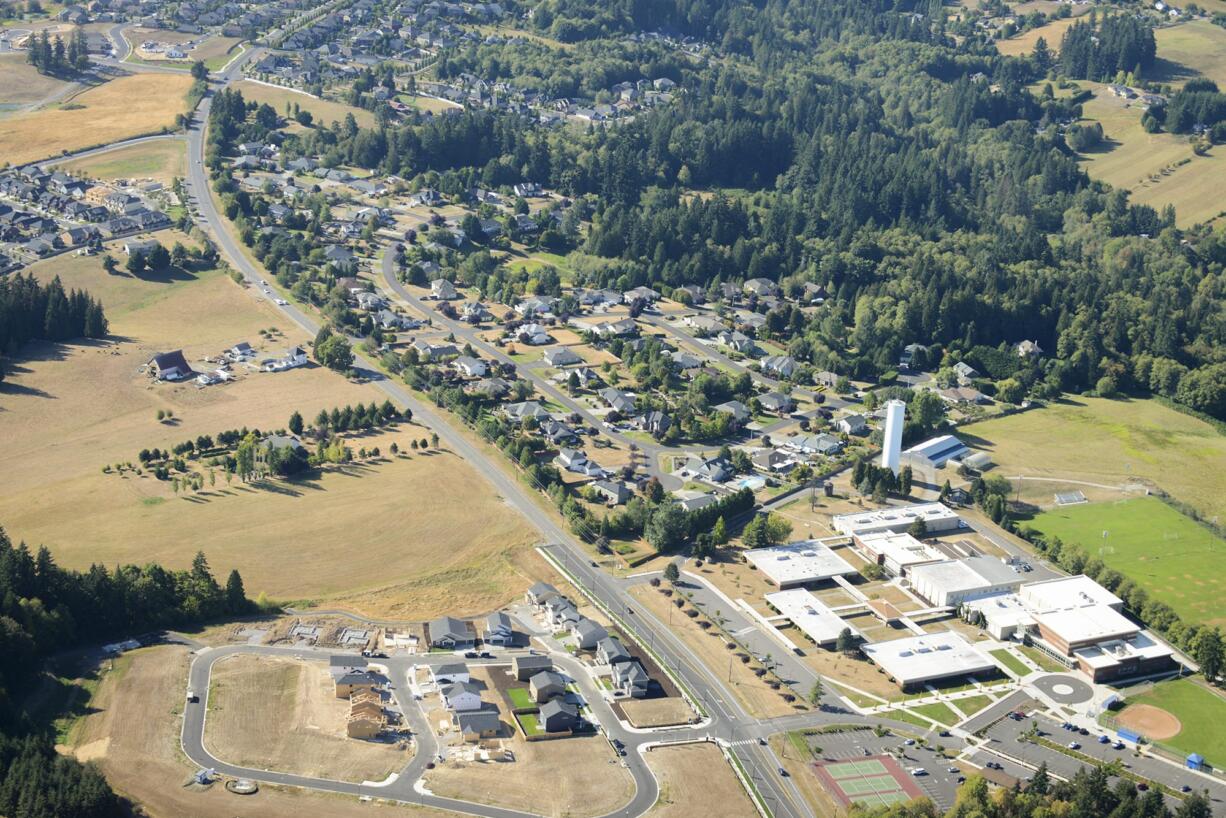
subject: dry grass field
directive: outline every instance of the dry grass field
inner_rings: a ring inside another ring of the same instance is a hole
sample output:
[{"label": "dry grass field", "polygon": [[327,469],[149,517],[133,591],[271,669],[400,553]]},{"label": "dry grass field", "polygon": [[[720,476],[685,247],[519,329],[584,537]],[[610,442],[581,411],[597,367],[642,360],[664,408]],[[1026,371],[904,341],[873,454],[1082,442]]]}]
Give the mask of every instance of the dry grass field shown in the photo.
[{"label": "dry grass field", "polygon": [[120,179],[150,179],[159,181],[168,186],[175,177],[184,177],[186,172],[186,146],[184,141],[175,139],[133,145],[109,151],[86,158],[63,163],[58,168],[74,174],[105,181]]},{"label": "dry grass field", "polygon": [[[156,352],[181,347],[192,362],[244,339],[269,352],[309,339],[288,327],[273,309],[216,272],[159,281],[104,274],[98,257],[63,257],[34,266],[43,279],[58,273],[68,287],[86,287],[105,304],[116,343],[31,346],[10,361],[9,377],[0,391],[0,436],[11,443],[0,457],[7,488],[0,498],[0,519],[13,537],[49,546],[63,565],[83,568],[92,562],[157,561],[184,568],[198,548],[205,550],[218,572],[240,567],[252,596],[264,591],[276,598],[327,600],[369,615],[411,618],[490,611],[551,573],[530,545],[534,534],[523,519],[495,495],[473,468],[448,452],[416,453],[393,459],[386,454],[391,443],[429,438],[430,429],[410,424],[351,442],[352,448],[380,446],[386,456],[377,463],[360,463],[294,484],[226,485],[223,480],[192,497],[175,495],[170,485],[149,476],[102,474],[102,465],[135,460],[138,451],[236,427],[281,428],[295,409],[312,418],[319,409],[384,399],[373,386],[355,384],[314,365],[284,373],[246,373],[233,383],[207,388],[151,382],[137,370]],[[286,334],[262,342],[257,330],[280,326]],[[172,426],[155,420],[157,409],[173,409],[176,421]]]},{"label": "dry grass field", "polygon": [[384,780],[390,773],[399,771],[412,755],[390,743],[352,739],[344,735],[349,701],[336,698],[326,662],[239,654],[219,661],[213,669],[205,731],[205,746],[219,758],[236,765],[353,782]]},{"label": "dry grass field", "polygon": [[597,735],[528,742],[517,731],[516,738],[497,742],[515,753],[515,762],[463,762],[450,760],[425,773],[425,784],[434,794],[529,812],[548,818],[583,818],[608,814],[630,801],[634,793],[633,779],[617,761],[606,739]]},{"label": "dry grass field", "polygon": [[647,813],[648,818],[688,818],[697,814],[711,818],[741,818],[755,814],[755,807],[720,750],[714,744],[704,743],[652,750],[646,757],[659,782],[660,794],[655,807]]},{"label": "dry grass field", "polygon": [[369,111],[329,100],[321,99],[287,89],[244,80],[230,86],[241,92],[246,100],[269,104],[280,114],[284,115],[287,103],[296,104],[302,109],[311,113],[317,125],[329,126],[333,121],[343,121],[347,114],[352,113],[359,126],[369,128],[375,125],[374,115]]},{"label": "dry grass field", "polygon": [[175,116],[186,110],[186,94],[192,82],[190,76],[164,73],[149,73],[124,76],[87,90],[71,99],[71,106],[18,114],[0,121],[0,156],[13,164],[24,163],[173,127]]},{"label": "dry grass field", "polygon": [[41,74],[27,63],[24,51],[0,54],[0,116],[5,110],[35,103],[67,86],[67,82]]},{"label": "dry grass field", "polygon": [[633,726],[643,728],[669,726],[689,723],[696,715],[683,698],[676,696],[664,698],[629,700],[621,703],[622,710]]},{"label": "dry grass field", "polygon": [[[998,465],[992,472],[1010,477],[1017,475],[1054,480],[1078,480],[1112,486],[1147,480],[1208,516],[1220,513],[1226,492],[1226,437],[1209,424],[1150,400],[1112,400],[1079,397],[1060,401],[1043,408],[963,427],[957,435],[974,448],[986,450]],[[1022,486],[1022,500],[1050,507],[1053,493],[1079,486],[1026,480]],[[1114,499],[1126,496],[1116,491]]]},{"label": "dry grass field", "polygon": [[1160,209],[1168,204],[1175,205],[1178,225],[1187,226],[1213,218],[1226,208],[1219,193],[1226,182],[1226,151],[1220,146],[1213,147],[1206,156],[1195,156],[1186,136],[1167,133],[1147,133],[1141,125],[1142,108],[1110,95],[1102,84],[1087,83],[1095,92],[1095,97],[1083,105],[1084,119],[1101,122],[1107,140],[1104,146],[1082,155],[1089,174],[1114,186],[1131,190],[1131,201]]},{"label": "dry grass field", "polygon": [[1204,19],[1178,25],[1156,29],[1155,34],[1158,50],[1159,68],[1166,68],[1169,76],[1161,77],[1159,81],[1180,83],[1196,73],[1215,81],[1221,87],[1226,87],[1226,29]]},{"label": "dry grass field", "polygon": [[997,48],[1000,53],[1007,56],[1016,56],[1030,54],[1039,38],[1044,38],[1052,52],[1058,53],[1065,33],[1078,19],[1074,17],[1053,21],[1006,40],[1000,40],[996,42]]},{"label": "dry grass field", "polygon": [[451,814],[404,805],[362,804],[353,799],[288,788],[263,787],[253,796],[234,796],[218,784],[206,789],[186,785],[197,769],[180,752],[181,711],[186,683],[189,654],[185,647],[168,645],[134,651],[115,659],[115,669],[104,673],[89,701],[88,713],[73,731],[73,745],[60,749],[99,764],[114,790],[140,803],[143,811],[154,818],[234,818],[236,814],[258,815],[262,818],[300,818],[304,815],[326,815],[337,818],[370,818],[371,814],[415,818],[440,818]]}]

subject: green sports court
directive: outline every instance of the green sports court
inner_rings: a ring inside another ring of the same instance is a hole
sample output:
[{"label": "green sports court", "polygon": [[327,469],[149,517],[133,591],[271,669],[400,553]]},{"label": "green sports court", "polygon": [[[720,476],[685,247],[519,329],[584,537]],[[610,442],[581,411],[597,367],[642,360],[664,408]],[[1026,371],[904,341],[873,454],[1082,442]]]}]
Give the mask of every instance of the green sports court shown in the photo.
[{"label": "green sports court", "polygon": [[925,796],[912,779],[893,758],[886,756],[874,756],[861,759],[814,763],[814,770],[823,787],[845,808],[857,803],[866,807],[884,806]]}]

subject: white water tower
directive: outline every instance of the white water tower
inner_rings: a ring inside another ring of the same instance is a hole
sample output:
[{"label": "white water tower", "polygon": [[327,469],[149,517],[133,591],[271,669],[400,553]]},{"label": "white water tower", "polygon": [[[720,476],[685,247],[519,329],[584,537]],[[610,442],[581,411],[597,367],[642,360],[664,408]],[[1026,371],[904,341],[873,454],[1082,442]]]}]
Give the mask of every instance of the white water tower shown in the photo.
[{"label": "white water tower", "polygon": [[886,403],[886,415],[883,439],[883,448],[881,462],[882,468],[889,468],[896,476],[900,470],[900,452],[906,405],[903,401],[894,399]]}]

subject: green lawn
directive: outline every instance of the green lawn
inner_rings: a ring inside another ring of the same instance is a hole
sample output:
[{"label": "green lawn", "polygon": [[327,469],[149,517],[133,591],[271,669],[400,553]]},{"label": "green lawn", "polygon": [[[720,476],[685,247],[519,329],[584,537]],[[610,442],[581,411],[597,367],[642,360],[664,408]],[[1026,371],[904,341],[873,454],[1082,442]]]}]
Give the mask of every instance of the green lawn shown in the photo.
[{"label": "green lawn", "polygon": [[968,717],[991,705],[995,701],[992,697],[985,695],[979,695],[957,700],[955,703],[959,709]]},{"label": "green lawn", "polygon": [[1076,505],[1039,514],[1031,523],[1034,528],[1080,546],[1145,589],[1152,596],[1168,604],[1182,617],[1193,623],[1226,624],[1226,613],[1221,600],[1226,597],[1226,543],[1205,528],[1153,497],[1143,497],[1119,502]]},{"label": "green lawn", "polygon": [[1178,717],[1183,727],[1177,735],[1162,742],[1186,753],[1200,753],[1217,768],[1226,764],[1226,730],[1222,729],[1226,721],[1226,698],[1187,678],[1159,683],[1150,691],[1126,701],[1130,704],[1147,704],[1164,709]]},{"label": "green lawn", "polygon": [[1069,669],[1062,665],[1040,650],[1031,646],[1020,646],[1021,652],[1038,665],[1043,670],[1047,672],[1063,672]]},{"label": "green lawn", "polygon": [[526,688],[509,688],[506,695],[516,709],[531,709],[536,707],[536,703],[531,698],[530,691]]},{"label": "green lawn", "polygon": [[526,736],[544,735],[545,731],[540,724],[537,714],[515,714]]},{"label": "green lawn", "polygon": [[1000,664],[1020,677],[1024,677],[1031,672],[1030,668],[1023,663],[1018,659],[1007,649],[1002,648],[990,652],[991,656]]},{"label": "green lawn", "polygon": [[960,720],[956,713],[946,704],[942,702],[936,702],[928,704],[915,706],[909,709],[914,713],[926,717],[945,725],[951,726]]}]

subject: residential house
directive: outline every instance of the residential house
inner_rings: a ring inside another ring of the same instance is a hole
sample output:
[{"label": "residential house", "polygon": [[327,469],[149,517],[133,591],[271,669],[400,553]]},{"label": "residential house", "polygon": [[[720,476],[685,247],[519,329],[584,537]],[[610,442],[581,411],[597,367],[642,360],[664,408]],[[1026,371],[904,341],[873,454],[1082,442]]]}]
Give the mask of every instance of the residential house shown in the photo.
[{"label": "residential house", "polygon": [[597,646],[596,653],[599,662],[609,666],[629,661],[633,658],[618,639],[610,636],[600,641]]},{"label": "residential house", "polygon": [[799,453],[808,455],[815,454],[830,456],[837,454],[843,447],[842,441],[832,435],[825,433],[821,433],[813,435],[797,435],[784,440],[779,444],[783,447]]},{"label": "residential house", "polygon": [[795,401],[789,396],[779,392],[772,391],[758,397],[758,401],[764,410],[780,416],[786,415],[794,410],[796,406]]},{"label": "residential house", "polygon": [[777,295],[778,291],[777,283],[761,277],[751,279],[745,282],[742,289],[748,294],[760,297]]},{"label": "residential house", "polygon": [[982,404],[990,404],[992,400],[980,391],[970,386],[960,386],[951,388],[938,390],[937,394],[945,401],[953,405]]},{"label": "residential house", "polygon": [[797,363],[792,357],[785,355],[779,356],[769,356],[761,360],[761,370],[766,374],[781,378],[790,378],[794,376],[798,367]]},{"label": "residential house", "polygon": [[454,368],[461,376],[469,378],[478,378],[483,377],[487,374],[488,368],[486,363],[481,359],[469,356],[459,356],[451,363]]},{"label": "residential house", "polygon": [[549,418],[550,414],[539,402],[530,400],[519,403],[508,404],[502,407],[502,412],[510,419],[521,421],[530,418],[540,419]]},{"label": "residential house", "polygon": [[486,617],[484,624],[484,631],[482,635],[482,641],[484,645],[511,646],[514,641],[514,633],[511,619],[505,612],[495,612]]},{"label": "residential house", "polygon": [[732,478],[734,474],[730,464],[726,461],[719,457],[705,458],[698,456],[689,456],[682,470],[684,474],[706,480],[715,483],[722,483]]},{"label": "residential house", "polygon": [[642,413],[636,420],[636,426],[659,440],[667,432],[671,425],[671,419],[666,413],[660,410],[652,410]]},{"label": "residential house", "polygon": [[639,662],[634,660],[619,663],[612,666],[611,679],[615,692],[623,696],[634,698],[641,698],[647,695],[650,683],[650,678]]},{"label": "residential house", "polygon": [[712,407],[713,411],[725,413],[732,415],[734,420],[737,424],[741,424],[750,419],[751,415],[748,407],[743,403],[736,400],[732,400]]},{"label": "residential house", "polygon": [[229,348],[224,354],[226,358],[235,363],[247,360],[253,357],[256,353],[249,343],[244,341],[236,344]]},{"label": "residential house", "polygon": [[742,354],[747,355],[752,355],[757,351],[757,347],[754,341],[739,331],[731,330],[722,330],[716,336],[716,342],[725,347]]},{"label": "residential house", "polygon": [[515,339],[531,346],[538,346],[550,343],[552,339],[544,327],[536,323],[527,323],[515,329],[514,334]]},{"label": "residential house", "polygon": [[457,711],[468,711],[477,710],[482,708],[481,689],[471,682],[456,682],[445,686],[440,689],[440,696],[445,707],[450,710]]},{"label": "residential house", "polygon": [[133,239],[123,242],[122,248],[124,253],[129,256],[138,254],[146,256],[161,244],[157,240],[151,239],[142,240]]},{"label": "residential house", "polygon": [[468,623],[445,615],[428,623],[430,647],[451,649],[470,648],[474,645],[474,635]]},{"label": "residential house", "polygon": [[623,297],[624,302],[629,304],[636,300],[642,300],[652,304],[659,300],[661,296],[659,292],[644,286],[640,286],[624,292]]},{"label": "residential house", "polygon": [[590,331],[599,338],[605,339],[617,337],[623,337],[635,334],[638,329],[636,322],[630,318],[617,319],[619,320],[597,323],[590,326]]},{"label": "residential house", "polygon": [[540,672],[552,669],[552,660],[546,655],[523,655],[514,657],[512,661],[512,671],[518,681],[526,681]]},{"label": "residential house", "polygon": [[599,641],[607,637],[608,633],[604,627],[587,618],[582,618],[572,626],[571,631],[576,638],[577,647],[586,650],[594,649]]},{"label": "residential house", "polygon": [[181,350],[176,350],[172,352],[156,354],[147,364],[150,370],[159,380],[178,381],[191,377],[194,373],[191,367],[187,362]]},{"label": "residential house", "polygon": [[559,367],[583,363],[583,359],[578,355],[569,347],[556,347],[545,351],[543,358],[548,365],[552,367]]},{"label": "residential house", "polygon": [[959,385],[967,385],[975,378],[979,377],[979,372],[968,364],[964,362],[960,361],[953,365],[953,369],[958,379]]},{"label": "residential house", "polygon": [[437,278],[431,282],[431,293],[434,298],[440,300],[453,300],[459,298],[460,294],[452,282],[443,278]]},{"label": "residential house", "polygon": [[579,725],[579,712],[576,706],[565,702],[560,699],[554,699],[545,703],[540,709],[538,717],[538,723],[547,733],[556,733],[572,731]]},{"label": "residential house", "polygon": [[698,335],[715,335],[727,329],[722,320],[715,316],[702,314],[687,316],[683,322],[688,326],[697,331]]},{"label": "residential house", "polygon": [[1036,358],[1041,356],[1043,351],[1037,341],[1024,340],[1015,345],[1014,350],[1017,355],[1022,358]]},{"label": "residential house", "polygon": [[486,710],[460,711],[455,713],[454,720],[456,726],[465,742],[473,742],[498,736],[501,731],[502,727],[497,709],[484,709]]},{"label": "residential house", "polygon": [[302,346],[294,346],[284,351],[279,358],[268,360],[263,363],[262,369],[267,372],[278,372],[306,365],[308,361],[307,353]]},{"label": "residential house", "polygon": [[458,351],[454,345],[449,343],[439,344],[433,344],[420,338],[411,343],[410,348],[416,350],[420,361],[437,361],[457,355]]},{"label": "residential house", "polygon": [[756,468],[767,473],[785,473],[795,466],[795,461],[781,450],[772,448],[762,448],[754,452],[751,456],[751,461]]},{"label": "residential house", "polygon": [[636,402],[633,394],[612,387],[609,387],[599,390],[598,395],[610,408],[619,412],[624,415],[628,415],[633,414],[636,410]]},{"label": "residential house", "polygon": [[536,674],[529,679],[529,689],[534,702],[543,703],[560,696],[566,695],[566,681],[561,675],[551,670],[545,670]]},{"label": "residential house", "polygon": [[627,503],[632,497],[632,491],[621,481],[597,480],[591,484],[592,489],[596,491],[605,501],[608,505],[615,506]]},{"label": "residential house", "polygon": [[345,699],[350,698],[356,691],[372,691],[379,685],[376,679],[364,671],[352,670],[335,678],[335,698]]},{"label": "residential house", "polygon": [[435,684],[440,687],[451,684],[470,681],[470,673],[466,664],[462,662],[453,662],[430,667],[430,672]]},{"label": "residential house", "polygon": [[835,427],[841,432],[848,434],[861,434],[867,430],[867,422],[864,416],[860,414],[850,414],[835,420]]},{"label": "residential house", "polygon": [[583,451],[563,448],[554,459],[555,464],[569,472],[595,478],[601,479],[608,476],[608,472],[593,461],[589,460]]},{"label": "residential house", "polygon": [[526,594],[526,599],[531,603],[538,606],[542,605],[549,599],[558,597],[559,595],[556,589],[552,585],[541,582],[537,582],[529,588]]},{"label": "residential house", "polygon": [[564,446],[570,446],[578,442],[578,434],[566,424],[549,418],[540,422],[537,430],[539,434],[553,445]]}]

